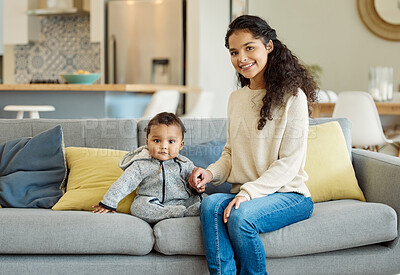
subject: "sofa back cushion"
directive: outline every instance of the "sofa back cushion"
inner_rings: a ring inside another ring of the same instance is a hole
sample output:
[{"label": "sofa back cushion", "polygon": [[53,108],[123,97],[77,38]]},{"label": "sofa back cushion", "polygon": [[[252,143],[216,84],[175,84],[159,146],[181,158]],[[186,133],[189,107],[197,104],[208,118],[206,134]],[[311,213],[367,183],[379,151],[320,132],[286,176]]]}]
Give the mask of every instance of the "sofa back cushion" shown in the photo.
[{"label": "sofa back cushion", "polygon": [[[185,145],[183,149],[179,153],[189,158],[193,162],[195,166],[203,168],[207,168],[211,164],[217,161],[220,157],[223,151],[226,142],[224,141],[215,140],[213,141],[206,142],[199,144],[195,144]],[[220,193],[229,193],[231,189],[231,184],[227,182],[216,186],[212,184],[207,184],[206,189],[206,194]]]},{"label": "sofa back cushion", "polygon": [[25,119],[21,120],[11,119],[0,119],[0,143],[10,140],[22,137],[34,136],[39,133],[61,124],[63,130],[65,146],[68,147],[72,146],[79,147],[102,148],[124,150],[129,151],[137,148],[137,121],[134,119]]},{"label": "sofa back cushion", "polygon": [[[184,118],[182,119],[187,131],[185,134],[185,145],[198,144],[205,143],[211,141],[226,141],[227,135],[227,119],[223,118],[207,119],[190,119]],[[310,126],[333,121],[337,121],[340,125],[344,136],[349,154],[351,157],[351,121],[346,118],[310,118],[309,121]],[[138,122],[138,146],[146,145],[146,134],[145,129],[150,119],[140,119]]]}]

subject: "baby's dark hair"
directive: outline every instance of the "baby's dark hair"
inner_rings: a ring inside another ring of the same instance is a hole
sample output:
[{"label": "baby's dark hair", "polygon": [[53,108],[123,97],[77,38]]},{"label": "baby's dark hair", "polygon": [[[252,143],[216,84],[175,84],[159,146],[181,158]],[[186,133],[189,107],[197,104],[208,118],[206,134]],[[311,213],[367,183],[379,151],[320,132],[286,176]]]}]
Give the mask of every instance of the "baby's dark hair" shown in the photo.
[{"label": "baby's dark hair", "polygon": [[182,139],[184,138],[184,134],[186,131],[186,129],[183,123],[179,117],[172,113],[166,112],[161,112],[154,116],[149,122],[146,128],[145,129],[146,133],[146,137],[148,137],[150,130],[152,126],[159,125],[161,124],[169,126],[170,125],[175,125],[179,127],[180,127],[182,135]]}]

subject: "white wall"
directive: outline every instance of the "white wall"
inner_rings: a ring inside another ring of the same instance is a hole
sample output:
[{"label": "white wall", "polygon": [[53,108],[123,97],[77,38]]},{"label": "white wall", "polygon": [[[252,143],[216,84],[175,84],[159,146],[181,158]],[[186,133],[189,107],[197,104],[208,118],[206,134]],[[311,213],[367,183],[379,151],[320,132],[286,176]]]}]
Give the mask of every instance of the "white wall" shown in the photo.
[{"label": "white wall", "polygon": [[3,55],[4,51],[3,33],[4,26],[3,19],[3,14],[4,0],[0,0],[0,55]]},{"label": "white wall", "polygon": [[249,13],[265,18],[271,26],[276,29],[279,38],[302,60],[308,64],[319,64],[323,69],[323,74],[321,78],[321,88],[338,92],[346,90],[368,90],[368,70],[370,66],[389,66],[394,68],[394,89],[398,91],[400,82],[400,42],[387,41],[376,36],[365,27],[360,18],[357,10],[356,1],[343,0],[249,0]]},{"label": "white wall", "polygon": [[[225,34],[229,23],[229,0],[187,0],[188,10],[187,58],[187,85],[200,87],[203,90],[211,91],[215,93],[215,98],[213,102],[213,112],[212,117],[226,117],[227,106],[229,94],[236,88],[236,79],[233,66],[231,65],[230,58],[228,51],[224,45]],[[196,103],[197,95],[188,95],[187,100],[187,105],[188,109]]]}]

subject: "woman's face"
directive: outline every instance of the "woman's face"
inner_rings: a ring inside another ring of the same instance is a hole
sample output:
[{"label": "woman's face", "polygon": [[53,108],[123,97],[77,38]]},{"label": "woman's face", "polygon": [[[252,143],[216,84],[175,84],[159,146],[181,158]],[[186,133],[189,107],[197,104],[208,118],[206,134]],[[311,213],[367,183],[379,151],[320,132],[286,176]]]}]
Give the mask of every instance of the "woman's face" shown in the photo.
[{"label": "woman's face", "polygon": [[237,30],[229,38],[229,50],[231,57],[231,61],[237,72],[250,80],[250,89],[261,89],[265,88],[264,73],[266,69],[268,58],[268,53],[272,51],[273,47],[272,41],[269,41],[266,47],[261,39],[256,39],[250,31],[246,30]]}]

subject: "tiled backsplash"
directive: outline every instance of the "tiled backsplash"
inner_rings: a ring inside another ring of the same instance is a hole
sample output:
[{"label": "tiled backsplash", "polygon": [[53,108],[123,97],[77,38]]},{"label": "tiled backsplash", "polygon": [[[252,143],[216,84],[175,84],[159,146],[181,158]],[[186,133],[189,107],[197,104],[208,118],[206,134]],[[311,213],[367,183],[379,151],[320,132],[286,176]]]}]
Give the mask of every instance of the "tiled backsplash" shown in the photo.
[{"label": "tiled backsplash", "polygon": [[59,75],[63,73],[72,73],[80,69],[91,72],[100,72],[100,61],[101,57],[100,48],[100,43],[90,43],[90,23],[89,16],[52,16],[50,17],[42,17],[40,30],[39,41],[34,42],[30,42],[26,45],[17,45],[14,47],[15,59],[15,83],[29,83],[30,80],[58,80],[62,83],[63,81]]}]

